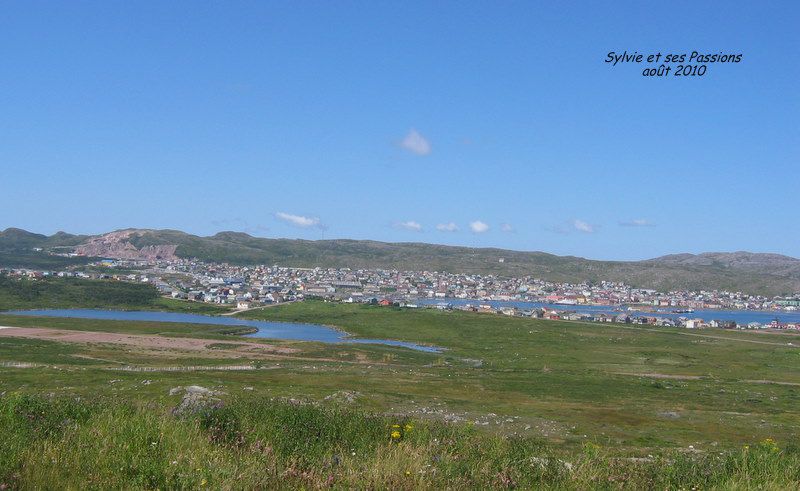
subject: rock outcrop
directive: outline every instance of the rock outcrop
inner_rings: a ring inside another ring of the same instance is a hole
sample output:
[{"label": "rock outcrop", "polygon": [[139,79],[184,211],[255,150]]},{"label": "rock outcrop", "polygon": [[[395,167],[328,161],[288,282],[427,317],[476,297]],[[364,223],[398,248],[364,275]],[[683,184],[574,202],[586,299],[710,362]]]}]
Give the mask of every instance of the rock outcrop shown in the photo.
[{"label": "rock outcrop", "polygon": [[142,260],[177,260],[175,253],[177,245],[164,244],[158,245],[148,245],[137,248],[130,240],[143,232],[136,230],[124,230],[109,233],[101,236],[95,237],[76,247],[76,252],[81,255],[119,259]]}]

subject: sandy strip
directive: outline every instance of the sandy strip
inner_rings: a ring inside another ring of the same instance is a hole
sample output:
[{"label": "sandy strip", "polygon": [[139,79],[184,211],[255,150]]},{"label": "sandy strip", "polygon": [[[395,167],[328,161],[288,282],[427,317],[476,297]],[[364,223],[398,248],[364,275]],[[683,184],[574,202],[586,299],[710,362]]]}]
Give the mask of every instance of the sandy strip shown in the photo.
[{"label": "sandy strip", "polygon": [[0,337],[18,337],[40,339],[71,343],[101,343],[118,344],[157,349],[173,349],[199,351],[211,349],[211,345],[223,343],[227,345],[236,345],[235,350],[241,349],[248,350],[260,349],[279,354],[289,354],[297,352],[297,349],[277,346],[268,344],[204,339],[167,337],[154,335],[143,335],[56,329],[0,326]]},{"label": "sandy strip", "polygon": [[[708,378],[703,376],[685,375],[660,374],[656,373],[637,373],[615,372],[610,372],[614,374],[621,375],[643,377],[658,379],[690,380],[700,380]],[[733,380],[732,382],[738,382],[758,384],[771,384],[789,386],[800,386],[800,383],[793,382],[766,380]]]},{"label": "sandy strip", "polygon": [[621,375],[662,379],[687,380],[699,380],[705,378],[701,376],[691,375],[674,375],[670,374],[648,373],[637,373],[615,372],[611,372],[617,375]]},{"label": "sandy strip", "polygon": [[771,384],[789,386],[800,386],[800,383],[780,381],[764,380],[744,380],[743,382],[753,383],[758,384]]}]

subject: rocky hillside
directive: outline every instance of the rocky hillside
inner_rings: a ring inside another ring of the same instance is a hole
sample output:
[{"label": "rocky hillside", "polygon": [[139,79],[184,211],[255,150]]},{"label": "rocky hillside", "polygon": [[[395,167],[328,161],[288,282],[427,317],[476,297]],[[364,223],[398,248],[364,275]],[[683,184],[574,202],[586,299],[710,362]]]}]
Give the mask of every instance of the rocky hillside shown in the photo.
[{"label": "rocky hillside", "polygon": [[201,237],[174,230],[152,230],[128,229],[91,237],[60,233],[49,237],[16,229],[0,232],[0,260],[3,251],[17,251],[40,247],[46,250],[69,248],[88,256],[133,259],[169,259],[177,257],[235,264],[276,264],[300,267],[386,268],[412,270],[431,270],[513,276],[530,275],[548,280],[573,282],[609,280],[622,281],[635,286],[662,290],[681,289],[720,289],[772,295],[800,292],[800,260],[775,254],[760,254],[744,252],[671,255],[643,261],[600,261],[571,256],[558,256],[541,252],[526,252],[489,248],[475,248],[416,243],[388,243],[358,240],[325,240],[317,241],[256,238],[244,233],[224,232],[208,237]]},{"label": "rocky hillside", "polygon": [[134,243],[142,232],[135,230],[122,230],[91,238],[80,244],[75,248],[75,252],[85,256],[96,256],[120,259],[165,260],[179,259],[175,254],[178,245],[172,244],[164,244],[142,245],[138,248]]}]

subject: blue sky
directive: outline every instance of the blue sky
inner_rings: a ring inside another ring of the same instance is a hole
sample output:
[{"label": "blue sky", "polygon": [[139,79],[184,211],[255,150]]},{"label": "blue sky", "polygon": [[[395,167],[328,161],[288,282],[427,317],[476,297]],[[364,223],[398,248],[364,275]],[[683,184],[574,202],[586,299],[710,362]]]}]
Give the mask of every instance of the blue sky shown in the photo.
[{"label": "blue sky", "polygon": [[[232,229],[266,237],[349,238],[490,246],[610,259],[640,259],[669,253],[746,250],[800,255],[800,229],[798,225],[800,88],[800,4],[793,2],[667,2],[563,3],[505,2],[31,2],[5,2],[0,20],[0,228],[15,226],[38,232],[98,233],[126,227],[173,228],[204,235]],[[640,66],[604,64],[608,51],[650,53],[743,53],[740,64],[710,64],[703,78],[644,78]]]}]

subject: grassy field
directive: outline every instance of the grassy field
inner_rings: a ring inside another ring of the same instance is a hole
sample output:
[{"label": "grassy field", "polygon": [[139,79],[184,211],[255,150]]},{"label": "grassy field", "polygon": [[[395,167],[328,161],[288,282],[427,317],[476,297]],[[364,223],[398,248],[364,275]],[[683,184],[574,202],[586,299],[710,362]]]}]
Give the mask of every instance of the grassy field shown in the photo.
[{"label": "grassy field", "polygon": [[472,427],[367,414],[360,410],[333,404],[308,404],[264,398],[234,398],[223,407],[180,414],[168,414],[154,406],[138,407],[108,400],[92,402],[16,395],[0,399],[0,449],[0,481],[4,486],[25,489],[196,489],[200,488],[245,489],[261,488],[276,489],[336,488],[397,489],[553,488],[564,489],[783,489],[796,488],[800,475],[800,452],[795,448],[785,449],[770,439],[729,453],[672,452],[640,459],[622,458],[597,444],[587,443],[579,451],[568,454],[535,438],[505,438],[481,433]]},{"label": "grassy field", "polygon": [[[0,444],[0,480],[21,488],[34,488],[57,477],[69,487],[198,487],[204,478],[211,487],[296,487],[457,488],[547,485],[565,489],[606,488],[798,488],[800,481],[797,442],[800,435],[800,338],[790,335],[706,330],[657,329],[512,318],[498,315],[305,302],[244,313],[248,318],[333,325],[359,337],[395,339],[446,347],[443,353],[426,353],[388,346],[267,340],[276,350],[251,350],[246,345],[260,340],[225,335],[219,326],[1,316],[0,325],[214,340],[207,350],[193,351],[103,343],[76,343],[6,336],[0,330],[0,386],[3,427],[14,428]],[[216,391],[225,408],[176,418],[169,410],[180,405],[184,395],[174,389],[194,385]],[[39,431],[25,408],[39,404],[43,412],[76,411],[76,417],[54,418],[56,430]],[[392,439],[392,424],[413,425],[413,433]],[[158,452],[151,455],[140,448],[155,435]],[[108,447],[132,437],[127,450]]]}]

